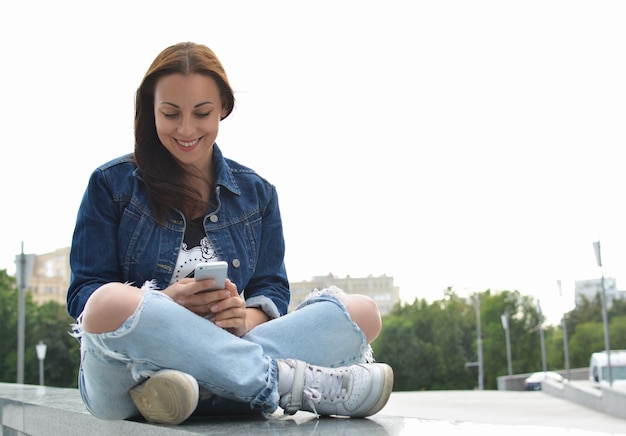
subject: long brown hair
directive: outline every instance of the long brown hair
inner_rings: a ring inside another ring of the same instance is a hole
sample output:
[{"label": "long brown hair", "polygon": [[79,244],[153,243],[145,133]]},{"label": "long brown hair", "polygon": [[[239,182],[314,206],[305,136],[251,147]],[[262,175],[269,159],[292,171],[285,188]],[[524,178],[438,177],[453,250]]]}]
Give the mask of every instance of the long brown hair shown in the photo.
[{"label": "long brown hair", "polygon": [[223,120],[232,112],[235,102],[234,93],[228,81],[226,73],[220,61],[211,49],[203,45],[190,42],[185,42],[168,47],[157,56],[146,73],[137,91],[135,98],[135,145],[134,158],[147,188],[151,210],[156,220],[163,225],[170,209],[175,208],[188,215],[204,205],[201,194],[188,183],[189,177],[199,176],[175,160],[162,144],[157,135],[154,114],[154,98],[156,85],[159,79],[165,76],[178,73],[183,74],[197,73],[211,77],[216,81],[224,111]]}]

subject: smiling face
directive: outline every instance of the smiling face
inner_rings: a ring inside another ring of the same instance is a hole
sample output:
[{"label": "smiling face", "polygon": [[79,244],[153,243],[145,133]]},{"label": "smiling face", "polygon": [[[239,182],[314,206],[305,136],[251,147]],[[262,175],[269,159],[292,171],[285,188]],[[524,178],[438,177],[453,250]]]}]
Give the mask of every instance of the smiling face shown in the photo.
[{"label": "smiling face", "polygon": [[222,106],[219,89],[214,79],[208,76],[194,73],[185,75],[176,73],[160,78],[156,84],[154,100],[155,122],[158,138],[171,155],[183,164],[195,166],[204,174],[208,176],[212,170],[211,166],[213,145],[217,137],[220,120],[224,117],[225,111]]}]

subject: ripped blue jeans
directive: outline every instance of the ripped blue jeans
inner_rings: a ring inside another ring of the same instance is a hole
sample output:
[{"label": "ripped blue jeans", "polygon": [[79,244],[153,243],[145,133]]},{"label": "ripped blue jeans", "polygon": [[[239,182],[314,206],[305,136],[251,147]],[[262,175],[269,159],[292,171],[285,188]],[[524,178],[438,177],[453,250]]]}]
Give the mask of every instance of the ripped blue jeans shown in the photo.
[{"label": "ripped blue jeans", "polygon": [[240,413],[272,413],[278,408],[279,396],[277,390],[278,372],[276,359],[298,359],[314,365],[335,367],[371,361],[371,351],[363,333],[351,319],[343,304],[334,296],[320,292],[305,301],[292,313],[257,326],[241,338],[237,337],[179,305],[159,291],[146,289],[137,310],[120,328],[113,332],[94,334],[82,331],[79,323],[76,327],[76,335],[81,341],[81,363],[78,383],[83,402],[90,413],[101,419],[116,420],[140,416],[128,393],[130,389],[161,369],[174,369],[190,374],[198,381],[203,399],[196,412],[205,414]]}]

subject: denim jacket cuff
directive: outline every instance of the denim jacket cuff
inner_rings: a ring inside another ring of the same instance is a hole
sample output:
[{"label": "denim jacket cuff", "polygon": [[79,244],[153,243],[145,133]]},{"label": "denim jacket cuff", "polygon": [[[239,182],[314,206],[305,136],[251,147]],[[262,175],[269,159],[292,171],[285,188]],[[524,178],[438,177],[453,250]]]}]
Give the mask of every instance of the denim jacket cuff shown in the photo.
[{"label": "denim jacket cuff", "polygon": [[246,300],[246,307],[251,308],[257,308],[261,310],[271,319],[277,318],[281,316],[278,310],[276,304],[272,300],[267,297],[263,296],[256,296]]}]

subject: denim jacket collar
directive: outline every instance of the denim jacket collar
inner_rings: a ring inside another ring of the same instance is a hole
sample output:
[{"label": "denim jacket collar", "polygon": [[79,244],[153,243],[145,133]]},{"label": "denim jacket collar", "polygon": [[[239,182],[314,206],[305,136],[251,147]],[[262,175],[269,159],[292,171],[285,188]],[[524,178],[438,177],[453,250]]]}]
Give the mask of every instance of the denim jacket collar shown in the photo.
[{"label": "denim jacket collar", "polygon": [[233,171],[225,160],[221,151],[216,142],[213,146],[213,162],[215,173],[215,184],[223,186],[236,195],[241,195],[241,191],[233,175]]}]

